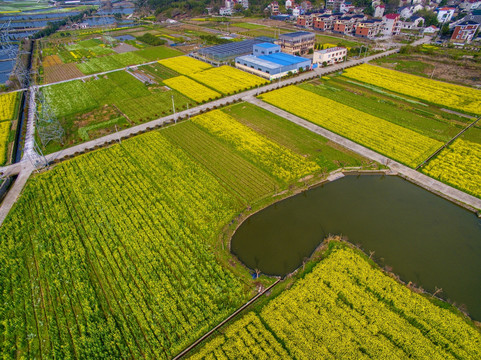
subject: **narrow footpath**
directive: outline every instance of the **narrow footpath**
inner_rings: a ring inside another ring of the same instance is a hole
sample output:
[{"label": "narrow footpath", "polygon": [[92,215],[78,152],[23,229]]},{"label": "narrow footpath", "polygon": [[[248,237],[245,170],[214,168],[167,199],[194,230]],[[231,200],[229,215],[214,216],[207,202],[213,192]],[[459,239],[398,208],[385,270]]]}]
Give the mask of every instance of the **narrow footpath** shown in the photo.
[{"label": "narrow footpath", "polygon": [[251,96],[242,99],[263,108],[326,138],[354,152],[384,165],[408,180],[428,190],[474,211],[481,209],[481,199],[475,197],[454,188],[417,171],[378,153],[310,122],[280,109]]}]

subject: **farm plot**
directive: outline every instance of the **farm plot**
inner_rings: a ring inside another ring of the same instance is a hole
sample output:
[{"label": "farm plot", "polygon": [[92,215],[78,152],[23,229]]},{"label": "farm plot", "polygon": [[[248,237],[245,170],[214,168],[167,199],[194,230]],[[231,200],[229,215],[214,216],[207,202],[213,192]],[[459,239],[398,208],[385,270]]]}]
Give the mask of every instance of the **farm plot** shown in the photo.
[{"label": "farm plot", "polygon": [[366,256],[342,244],[331,242],[329,255],[318,263],[307,275],[269,302],[261,309],[249,313],[240,320],[227,327],[223,334],[210,341],[190,358],[238,358],[239,353],[246,354],[246,358],[261,354],[265,358],[271,358],[263,354],[266,348],[276,350],[272,357],[277,358],[310,359],[314,358],[341,359],[395,358],[400,359],[418,358],[433,359],[472,359],[481,357],[481,333],[472,325],[467,323],[463,317],[449,309],[437,305],[421,295],[416,293],[385,274],[371,263]]},{"label": "farm plot", "polygon": [[220,110],[215,110],[208,113],[196,116],[192,121],[225,143],[232,147],[240,154],[272,176],[282,183],[286,183],[321,170],[319,166],[313,162],[277,144],[238,122],[233,118]]},{"label": "farm plot", "polygon": [[244,202],[249,203],[262,198],[271,193],[280,185],[271,177],[238,154],[231,148],[220,141],[210,134],[204,131],[193,122],[189,121],[165,129],[161,132],[167,139],[183,149],[231,188],[233,189],[233,196],[242,198]]},{"label": "farm plot", "polygon": [[189,75],[193,79],[214,89],[224,94],[229,95],[240,91],[245,90],[268,83],[267,80],[259,77],[228,66],[220,66],[222,67],[213,68]]},{"label": "farm plot", "polygon": [[82,63],[77,64],[77,66],[82,73],[87,74],[92,74],[111,70],[118,69],[131,65],[135,64],[139,64],[147,62],[147,60],[139,55],[137,55],[137,52],[129,52],[125,53],[115,54],[97,58],[94,58]]},{"label": "farm plot", "polygon": [[248,298],[253,287],[247,278],[243,284],[228,270],[218,263],[212,249],[218,231],[242,208],[242,204],[231,196],[219,181],[178,147],[174,146],[158,132],[151,132],[114,146],[77,157],[31,179],[0,230],[0,278],[4,291],[0,292],[2,308],[2,344],[0,354],[2,358],[151,358],[164,359],[171,358],[200,335],[224,318]]},{"label": "farm plot", "polygon": [[428,175],[464,191],[481,198],[481,144],[470,141],[459,138],[446,148],[425,166],[422,171]]},{"label": "farm plot", "polygon": [[295,86],[290,86],[262,95],[262,99],[272,104],[361,144],[414,168],[443,144],[442,143],[413,131],[360,111],[353,108],[320,96]]},{"label": "farm plot", "polygon": [[[60,121],[65,131],[64,144],[73,145],[84,140],[87,136],[82,132],[82,128],[89,129],[92,125],[95,130],[91,129],[88,133],[90,138],[107,133],[117,125],[124,128],[133,124],[154,119],[168,115],[172,113],[172,97],[173,95],[177,112],[186,109],[188,105],[192,107],[195,103],[175,90],[170,90],[161,83],[148,86],[127,72],[123,71],[118,71],[94,78],[90,78],[84,81],[74,81],[48,86],[42,89],[50,106]],[[43,151],[48,152],[61,150],[60,143],[52,143]],[[123,116],[126,120],[113,124],[112,120]],[[103,128],[100,123],[107,126]]]},{"label": "farm plot", "polygon": [[143,67],[139,67],[139,70],[146,72],[153,76],[156,81],[161,82],[167,79],[174,77],[179,76],[179,73],[162,65],[159,63],[154,63],[154,64],[142,66]]},{"label": "farm plot", "polygon": [[225,113],[233,117],[241,123],[249,127],[258,133],[318,164],[322,168],[324,172],[329,172],[340,167],[357,166],[361,166],[364,162],[362,157],[354,153],[348,151],[329,142],[324,138],[312,132],[266,110],[249,103],[239,103],[223,109]]},{"label": "farm plot", "polygon": [[12,120],[14,116],[17,103],[18,95],[16,92],[9,92],[11,93],[0,94],[0,121]]},{"label": "farm plot", "polygon": [[433,106],[426,106],[420,103],[411,103],[399,98],[392,97],[388,94],[375,92],[370,89],[355,85],[346,80],[341,76],[337,76],[326,81],[321,81],[317,80],[306,83],[300,84],[299,87],[335,101],[409,129],[437,140],[444,142],[448,141],[466,126],[469,120],[459,117],[455,117],[451,114],[444,112]]},{"label": "farm plot", "polygon": [[481,91],[471,88],[442,82],[379,67],[367,64],[363,64],[346,70],[343,75],[347,77],[419,99],[432,103],[441,105],[453,109],[463,111],[467,113],[481,115]]},{"label": "farm plot", "polygon": [[9,142],[10,129],[12,125],[12,121],[2,121],[4,122],[0,122],[0,165],[3,165],[7,159],[8,142]]},{"label": "farm plot", "polygon": [[190,75],[197,72],[208,69],[212,68],[212,66],[202,61],[192,58],[188,56],[179,56],[181,57],[176,57],[165,59],[159,61],[160,64],[177,72],[184,75]]},{"label": "farm plot", "polygon": [[68,63],[64,64],[52,65],[44,68],[44,84],[47,84],[60,81],[72,79],[83,76],[85,75],[78,69],[74,63]]},{"label": "farm plot", "polygon": [[180,76],[164,80],[164,83],[168,86],[199,103],[206,101],[215,99],[221,97],[221,94],[200,84],[193,80],[184,76]]}]

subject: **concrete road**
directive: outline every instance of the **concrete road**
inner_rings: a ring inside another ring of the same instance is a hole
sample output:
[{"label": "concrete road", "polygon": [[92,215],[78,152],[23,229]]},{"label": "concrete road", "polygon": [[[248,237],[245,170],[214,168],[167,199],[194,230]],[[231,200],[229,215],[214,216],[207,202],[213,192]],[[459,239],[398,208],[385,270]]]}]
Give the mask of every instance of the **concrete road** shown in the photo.
[{"label": "concrete road", "polygon": [[387,166],[392,170],[414,183],[428,190],[463,206],[473,211],[481,210],[481,199],[477,198],[434,179],[391,159],[343,137],[301,118],[287,112],[264,102],[254,97],[244,98],[244,100],[263,108],[273,113],[299,125],[332,141],[367,158]]}]

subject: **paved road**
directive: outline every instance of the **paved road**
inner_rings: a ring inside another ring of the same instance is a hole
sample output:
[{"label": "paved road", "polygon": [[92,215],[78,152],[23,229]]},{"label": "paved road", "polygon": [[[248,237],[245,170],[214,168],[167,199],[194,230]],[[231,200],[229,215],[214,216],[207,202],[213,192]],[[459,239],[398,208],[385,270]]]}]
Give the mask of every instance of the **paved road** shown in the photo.
[{"label": "paved road", "polygon": [[310,122],[264,102],[254,97],[246,97],[244,100],[263,108],[271,112],[297,124],[338,144],[365,157],[387,166],[391,169],[412,182],[448,199],[459,204],[464,205],[474,211],[481,209],[481,199],[472,196],[429,177],[391,159],[375,152]]}]

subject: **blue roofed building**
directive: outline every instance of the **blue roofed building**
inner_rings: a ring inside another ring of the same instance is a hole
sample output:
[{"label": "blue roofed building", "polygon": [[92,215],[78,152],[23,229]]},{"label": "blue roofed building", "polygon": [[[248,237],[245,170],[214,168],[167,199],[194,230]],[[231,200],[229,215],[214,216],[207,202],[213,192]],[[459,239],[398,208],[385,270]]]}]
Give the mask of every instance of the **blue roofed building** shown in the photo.
[{"label": "blue roofed building", "polygon": [[293,73],[298,73],[301,69],[304,70],[310,69],[311,65],[311,60],[309,59],[281,52],[281,47],[278,45],[270,43],[261,43],[253,46],[253,54],[251,55],[240,56],[235,59],[235,66],[240,69],[268,79],[273,80],[286,75],[290,72]]}]

